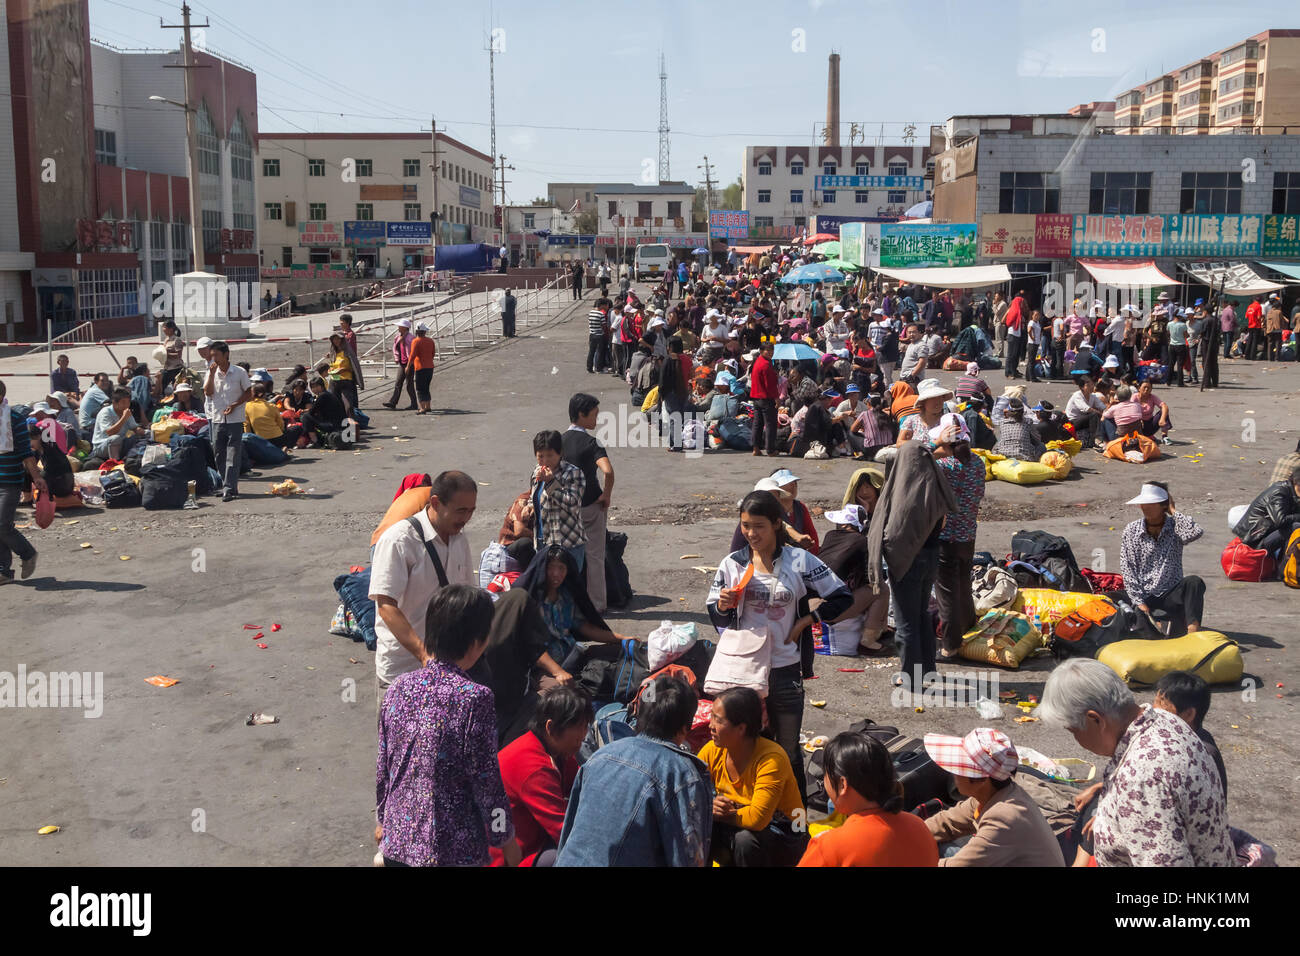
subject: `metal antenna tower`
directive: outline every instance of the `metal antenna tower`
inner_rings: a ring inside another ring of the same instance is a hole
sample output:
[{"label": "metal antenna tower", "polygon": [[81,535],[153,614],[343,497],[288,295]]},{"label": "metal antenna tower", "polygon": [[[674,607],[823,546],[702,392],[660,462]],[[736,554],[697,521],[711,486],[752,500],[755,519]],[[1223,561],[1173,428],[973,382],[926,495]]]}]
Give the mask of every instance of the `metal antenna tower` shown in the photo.
[{"label": "metal antenna tower", "polygon": [[658,168],[658,179],[662,182],[670,180],[669,135],[667,89],[666,84],[667,78],[664,55],[661,51],[660,60],[660,118],[658,132],[659,139]]}]

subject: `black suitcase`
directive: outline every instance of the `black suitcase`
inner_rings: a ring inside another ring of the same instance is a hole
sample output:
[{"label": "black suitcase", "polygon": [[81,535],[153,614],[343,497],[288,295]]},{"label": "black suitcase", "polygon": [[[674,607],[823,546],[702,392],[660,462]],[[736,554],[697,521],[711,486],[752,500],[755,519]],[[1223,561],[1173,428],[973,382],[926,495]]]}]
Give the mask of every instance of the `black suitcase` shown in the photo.
[{"label": "black suitcase", "polygon": [[923,742],[920,738],[899,735],[885,745],[893,757],[896,774],[903,787],[903,811],[909,811],[933,799],[941,799],[946,806],[958,802],[961,798],[949,773],[934,763],[926,751]]}]

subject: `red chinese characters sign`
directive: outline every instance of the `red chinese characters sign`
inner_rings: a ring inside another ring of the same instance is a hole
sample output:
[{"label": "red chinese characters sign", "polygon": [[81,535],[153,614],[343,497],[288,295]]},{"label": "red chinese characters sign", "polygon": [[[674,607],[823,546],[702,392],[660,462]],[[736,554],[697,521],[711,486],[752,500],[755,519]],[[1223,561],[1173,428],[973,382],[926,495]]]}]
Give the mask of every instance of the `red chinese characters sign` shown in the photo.
[{"label": "red chinese characters sign", "polygon": [[1071,214],[1040,214],[1035,216],[1034,251],[1037,258],[1069,258],[1071,254],[1072,218]]},{"label": "red chinese characters sign", "polygon": [[254,235],[253,230],[223,228],[220,233],[220,251],[224,254],[240,251],[247,251],[252,249],[254,244]]},{"label": "red chinese characters sign", "polygon": [[132,224],[126,221],[112,222],[104,220],[78,219],[76,223],[77,244],[79,251],[88,252],[113,250],[122,247],[134,248],[134,234]]}]

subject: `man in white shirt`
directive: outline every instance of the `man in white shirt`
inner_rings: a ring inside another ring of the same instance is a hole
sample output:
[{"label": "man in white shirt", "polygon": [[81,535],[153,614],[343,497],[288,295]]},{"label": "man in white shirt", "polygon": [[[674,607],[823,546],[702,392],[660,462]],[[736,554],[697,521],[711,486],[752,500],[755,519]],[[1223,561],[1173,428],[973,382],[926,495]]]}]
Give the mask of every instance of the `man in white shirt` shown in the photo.
[{"label": "man in white shirt", "polygon": [[1061,379],[1064,375],[1064,354],[1066,350],[1066,321],[1064,315],[1058,315],[1052,319],[1051,334],[1051,358],[1050,379]]},{"label": "man in white shirt", "polygon": [[402,520],[389,527],[377,541],[373,553],[369,597],[376,603],[376,704],[378,713],[388,686],[401,674],[421,668],[429,658],[425,646],[427,608],[440,589],[452,584],[476,585],[469,541],[462,531],[476,510],[477,484],[464,472],[449,471],[439,474],[433,482],[428,506],[410,519]]},{"label": "man in white shirt", "polygon": [[224,487],[223,502],[231,502],[237,497],[242,454],[242,436],[246,418],[245,403],[252,398],[251,381],[243,368],[230,364],[229,347],[225,342],[212,342],[211,349],[213,363],[208,370],[204,386],[204,395],[211,401],[210,432],[213,443],[215,460],[220,468],[224,459],[223,483]]},{"label": "man in white shirt", "polygon": [[923,377],[930,352],[928,344],[924,341],[922,327],[918,324],[912,324],[907,330],[909,341],[900,366],[900,376],[918,381]]}]

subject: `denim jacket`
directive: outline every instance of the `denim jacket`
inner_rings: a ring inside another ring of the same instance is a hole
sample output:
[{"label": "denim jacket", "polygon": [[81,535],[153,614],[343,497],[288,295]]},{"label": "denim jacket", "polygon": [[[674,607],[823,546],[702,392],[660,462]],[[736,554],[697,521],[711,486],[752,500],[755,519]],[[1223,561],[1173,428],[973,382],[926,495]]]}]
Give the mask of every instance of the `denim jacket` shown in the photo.
[{"label": "denim jacket", "polygon": [[582,766],[572,787],[559,844],[556,866],[650,866],[697,867],[707,865],[712,824],[712,783],[706,766],[697,757],[667,741],[634,735],[605,745]]}]

